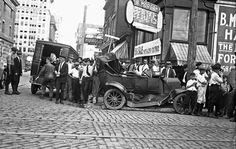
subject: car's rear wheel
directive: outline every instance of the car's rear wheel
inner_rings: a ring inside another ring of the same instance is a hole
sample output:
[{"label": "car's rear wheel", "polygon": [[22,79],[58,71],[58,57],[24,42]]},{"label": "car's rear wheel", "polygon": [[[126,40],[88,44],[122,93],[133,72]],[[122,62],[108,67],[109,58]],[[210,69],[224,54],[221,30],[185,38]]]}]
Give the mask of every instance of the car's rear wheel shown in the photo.
[{"label": "car's rear wheel", "polygon": [[36,94],[36,92],[37,92],[39,87],[37,85],[31,84],[31,92],[32,94]]},{"label": "car's rear wheel", "polygon": [[178,95],[174,98],[173,102],[173,106],[176,112],[180,114],[183,114],[184,112],[184,107],[183,109],[184,101],[185,97],[186,99],[186,94],[183,93]]},{"label": "car's rear wheel", "polygon": [[126,98],[125,97],[121,91],[115,88],[114,88],[107,90],[104,96],[104,103],[107,108],[112,110],[116,110],[120,109],[124,106],[126,102]]}]

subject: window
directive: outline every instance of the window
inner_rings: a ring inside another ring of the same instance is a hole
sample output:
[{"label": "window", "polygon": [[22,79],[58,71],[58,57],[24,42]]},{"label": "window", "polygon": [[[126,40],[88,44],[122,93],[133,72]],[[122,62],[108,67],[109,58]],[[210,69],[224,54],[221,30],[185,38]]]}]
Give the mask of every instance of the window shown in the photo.
[{"label": "window", "polygon": [[[190,10],[184,9],[174,9],[173,24],[172,35],[172,39],[175,40],[188,41],[189,26],[190,20]],[[206,22],[207,20],[206,15],[207,15],[205,11],[198,11],[198,19],[197,38],[198,42],[205,42],[206,32]]]},{"label": "window", "polygon": [[6,32],[5,31],[5,21],[2,21],[2,33]]},{"label": "window", "polygon": [[9,35],[11,38],[12,34],[12,28],[13,27],[9,26]]},{"label": "window", "polygon": [[14,12],[15,11],[11,10],[10,15],[11,18],[15,17],[14,16]]},{"label": "window", "polygon": [[157,39],[158,35],[157,37],[157,34],[156,34],[149,32],[139,30],[136,32],[136,36],[135,45],[137,45],[147,42],[151,41],[155,39]]}]

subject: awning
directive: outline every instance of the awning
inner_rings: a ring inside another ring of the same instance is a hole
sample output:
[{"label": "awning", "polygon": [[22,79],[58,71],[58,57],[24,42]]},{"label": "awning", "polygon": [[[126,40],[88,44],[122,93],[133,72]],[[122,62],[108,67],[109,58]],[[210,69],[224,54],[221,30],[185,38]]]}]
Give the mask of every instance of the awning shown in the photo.
[{"label": "awning", "polygon": [[112,53],[114,53],[116,55],[117,59],[128,59],[128,43],[125,41],[121,43],[116,46],[111,52]]},{"label": "awning", "polygon": [[[177,64],[180,65],[186,64],[187,60],[188,50],[188,44],[180,43],[171,43],[171,46],[174,52],[175,53],[171,52],[170,56],[170,60],[173,60],[174,55],[175,55],[177,60]],[[205,64],[212,64],[212,62],[213,62],[211,57],[208,51],[206,46],[201,45],[197,45],[196,58],[196,62],[201,62]]]}]

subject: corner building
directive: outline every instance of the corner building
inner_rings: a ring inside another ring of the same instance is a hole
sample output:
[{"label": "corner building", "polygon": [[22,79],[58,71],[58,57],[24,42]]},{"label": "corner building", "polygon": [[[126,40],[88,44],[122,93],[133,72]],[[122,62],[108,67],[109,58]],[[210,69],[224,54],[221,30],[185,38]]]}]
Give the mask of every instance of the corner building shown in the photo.
[{"label": "corner building", "polygon": [[[105,13],[104,34],[109,34],[120,38],[120,41],[111,42],[116,46],[113,46],[116,51],[127,51],[129,60],[131,58],[145,58],[149,59],[155,58],[164,61],[170,60],[175,65],[181,65],[186,64],[187,60],[188,43],[188,39],[190,20],[190,13],[192,2],[191,0],[136,0],[132,1],[136,8],[132,23],[128,23],[127,19],[126,8],[127,2],[130,0],[107,0],[104,7]],[[196,61],[200,61],[206,64],[210,64],[214,61],[212,60],[214,29],[215,13],[214,6],[216,2],[215,0],[207,1],[199,0],[198,12],[197,51]],[[109,39],[105,38],[102,50],[105,51],[109,46]],[[155,19],[146,19],[141,15],[145,13],[153,15]],[[123,41],[127,42],[127,46],[126,49],[117,50]],[[152,27],[158,26],[157,31]],[[138,20],[143,19],[143,22]]]}]

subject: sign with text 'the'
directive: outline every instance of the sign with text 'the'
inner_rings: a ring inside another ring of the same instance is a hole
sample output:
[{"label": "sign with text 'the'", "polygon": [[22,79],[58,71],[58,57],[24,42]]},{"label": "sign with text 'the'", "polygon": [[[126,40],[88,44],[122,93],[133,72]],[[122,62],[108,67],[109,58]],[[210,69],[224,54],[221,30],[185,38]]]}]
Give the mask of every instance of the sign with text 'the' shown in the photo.
[{"label": "sign with text 'the'", "polygon": [[215,8],[216,12],[216,28],[215,33],[216,31],[215,40],[214,53],[213,58],[216,63],[220,63],[225,71],[230,71],[230,70],[236,62],[236,58],[235,54],[236,50],[236,2],[235,5],[216,4]]}]

